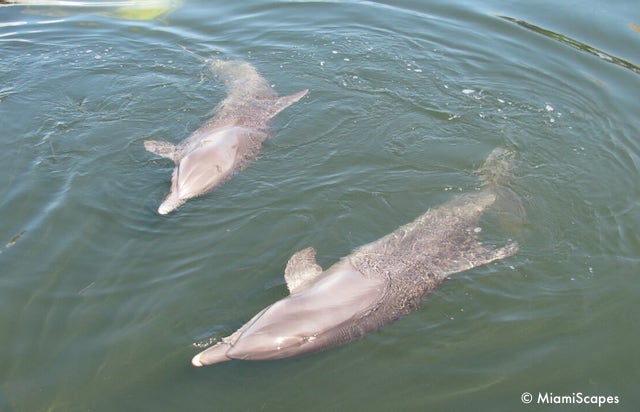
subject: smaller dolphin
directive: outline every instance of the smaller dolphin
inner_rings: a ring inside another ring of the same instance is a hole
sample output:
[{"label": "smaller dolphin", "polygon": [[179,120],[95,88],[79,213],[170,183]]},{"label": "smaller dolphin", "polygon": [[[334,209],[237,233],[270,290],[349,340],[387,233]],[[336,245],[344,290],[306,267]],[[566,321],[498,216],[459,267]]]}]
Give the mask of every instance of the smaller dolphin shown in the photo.
[{"label": "smaller dolphin", "polygon": [[211,71],[226,84],[228,96],[216,107],[214,117],[183,141],[177,145],[162,141],[148,140],[144,142],[145,149],[159,156],[171,159],[175,164],[170,191],[158,209],[158,213],[164,215],[174,210],[191,198],[207,193],[225,182],[235,173],[256,157],[263,142],[269,138],[269,121],[280,112],[306,95],[307,89],[288,96],[278,97],[276,93],[254,67],[247,62],[215,60],[210,63]]},{"label": "smaller dolphin", "polygon": [[294,254],[287,263],[284,274],[290,295],[265,308],[234,333],[193,357],[192,364],[198,367],[235,359],[250,360],[279,359],[318,351],[354,340],[418,308],[423,297],[432,291],[450,275],[511,256],[518,250],[518,244],[512,241],[499,248],[484,246],[477,240],[480,229],[477,225],[481,215],[501,194],[512,193],[500,187],[511,167],[514,153],[499,148],[494,150],[480,170],[484,182],[482,190],[458,196],[437,208],[428,211],[414,221],[375,241],[360,247],[325,271],[316,263],[314,248],[307,248]]}]

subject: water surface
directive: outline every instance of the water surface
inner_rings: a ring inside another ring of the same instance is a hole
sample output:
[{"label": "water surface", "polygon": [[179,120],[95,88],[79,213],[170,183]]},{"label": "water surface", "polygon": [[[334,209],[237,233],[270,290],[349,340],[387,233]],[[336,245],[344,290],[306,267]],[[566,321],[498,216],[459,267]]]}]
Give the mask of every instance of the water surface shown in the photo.
[{"label": "water surface", "polygon": [[[522,392],[619,396],[618,410],[637,410],[640,372],[638,305],[640,249],[640,125],[639,12],[635,2],[511,2],[432,1],[364,2],[248,1],[231,3],[188,0],[152,19],[132,18],[102,9],[9,6],[0,8],[0,194],[0,411],[214,410],[235,411],[335,410],[376,411],[564,409],[568,406],[523,405]],[[453,277],[424,301],[423,309],[357,342],[321,354],[276,362],[231,362],[198,370],[188,362],[200,347],[230,333],[265,306],[286,295],[282,269],[294,251],[314,245],[325,268],[356,246],[376,239],[458,193],[476,190],[479,182],[473,172],[496,145],[520,153],[512,184],[528,213],[524,225],[488,225],[483,232],[490,239],[516,238],[522,246],[515,257]],[[283,95],[310,88],[308,96],[279,115],[260,159],[215,192],[191,201],[167,218],[154,212],[169,188],[171,164],[144,151],[143,140],[151,138],[178,142],[204,122],[225,91],[208,71],[205,58],[249,60]]]}]

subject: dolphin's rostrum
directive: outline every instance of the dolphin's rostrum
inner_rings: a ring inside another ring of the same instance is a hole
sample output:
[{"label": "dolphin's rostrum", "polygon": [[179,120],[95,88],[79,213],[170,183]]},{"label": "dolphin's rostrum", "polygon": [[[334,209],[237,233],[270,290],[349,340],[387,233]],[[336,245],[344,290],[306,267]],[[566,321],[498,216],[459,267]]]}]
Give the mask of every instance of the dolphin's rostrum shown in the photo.
[{"label": "dolphin's rostrum", "polygon": [[210,64],[212,72],[226,84],[227,96],[216,108],[214,117],[183,141],[177,145],[162,141],[148,140],[143,143],[147,151],[173,160],[175,164],[170,191],[158,209],[158,214],[166,214],[176,209],[189,199],[208,192],[222,184],[257,155],[263,142],[269,138],[269,121],[282,110],[299,100],[307,93],[306,89],[292,95],[279,97],[257,70],[247,62],[214,60]]},{"label": "dolphin's rostrum", "polygon": [[291,295],[265,308],[234,333],[194,357],[192,363],[196,366],[209,365],[233,359],[256,360],[278,359],[318,351],[356,339],[418,308],[422,299],[450,275],[511,256],[518,250],[517,242],[510,242],[502,247],[495,248],[482,245],[478,239],[480,215],[501,196],[512,192],[502,185],[512,165],[514,153],[498,148],[492,152],[481,169],[483,184],[480,191],[460,195],[437,208],[428,211],[414,221],[375,241],[360,247],[324,271],[316,262],[314,248],[308,248],[298,252],[291,257],[285,269],[285,279]]}]

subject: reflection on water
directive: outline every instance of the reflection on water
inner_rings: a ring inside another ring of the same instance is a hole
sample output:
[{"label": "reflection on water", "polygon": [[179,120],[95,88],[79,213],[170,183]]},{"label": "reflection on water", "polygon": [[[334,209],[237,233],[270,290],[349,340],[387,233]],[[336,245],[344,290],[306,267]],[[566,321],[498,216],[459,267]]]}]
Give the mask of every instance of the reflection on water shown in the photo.
[{"label": "reflection on water", "polygon": [[[579,50],[586,52],[608,62],[612,63],[630,70],[640,75],[640,66],[601,50],[564,35],[548,30],[542,28],[522,20],[517,19],[505,16],[497,16],[503,19],[507,20],[527,29],[543,35]],[[630,24],[631,28],[637,31],[637,25]]]},{"label": "reflection on water", "polygon": [[79,1],[71,0],[67,1],[61,0],[1,0],[0,6],[30,6],[27,12],[35,14],[54,16],[59,16],[72,13],[76,10],[90,9],[109,16],[126,19],[137,20],[151,20],[167,13],[177,8],[183,0],[133,0],[111,1]]}]

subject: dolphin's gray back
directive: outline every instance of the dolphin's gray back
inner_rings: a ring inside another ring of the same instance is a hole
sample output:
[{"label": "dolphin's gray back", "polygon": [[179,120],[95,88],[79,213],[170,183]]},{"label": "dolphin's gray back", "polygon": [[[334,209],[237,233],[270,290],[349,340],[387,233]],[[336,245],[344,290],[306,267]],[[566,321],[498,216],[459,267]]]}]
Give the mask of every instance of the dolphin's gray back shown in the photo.
[{"label": "dolphin's gray back", "polygon": [[433,277],[442,279],[449,275],[476,267],[495,259],[496,250],[484,247],[478,240],[477,236],[480,230],[477,225],[481,212],[495,201],[495,194],[488,192],[480,192],[460,196],[435,209],[430,210],[412,222],[373,242],[356,249],[350,257],[352,264],[367,276],[390,276],[392,273],[394,278]]},{"label": "dolphin's gray back", "polygon": [[329,347],[355,340],[417,309],[425,295],[431,292],[451,274],[465,271],[515,254],[519,246],[514,241],[501,248],[484,247],[478,240],[478,221],[484,210],[495,202],[496,196],[488,190],[475,193],[461,195],[435,209],[430,210],[412,222],[377,240],[358,248],[346,258],[353,267],[366,278],[383,280],[381,291],[375,294],[378,300],[364,311],[355,313],[351,319],[318,336],[316,346]]},{"label": "dolphin's gray back", "polygon": [[[369,315],[374,323],[384,323],[410,312],[418,307],[423,297],[430,292],[450,275],[468,270],[515,254],[519,248],[517,242],[511,242],[502,247],[496,248],[484,245],[479,241],[478,236],[481,230],[478,225],[482,213],[495,202],[499,192],[495,191],[495,186],[486,184],[484,189],[475,193],[463,194],[436,208],[428,211],[412,222],[373,242],[359,247],[349,257],[351,264],[366,277],[382,278],[387,280],[385,299]],[[508,172],[512,154],[501,149],[500,153],[494,151],[482,168],[491,172],[498,170],[500,176]]]},{"label": "dolphin's gray back", "polygon": [[274,105],[278,98],[277,94],[269,84],[265,78],[261,76],[255,68],[249,63],[240,61],[232,61],[214,60],[210,67],[215,76],[226,84],[227,96],[216,108],[216,115],[211,121],[216,122],[227,119],[232,119],[239,124],[250,128],[259,129],[268,127],[268,122],[279,110],[274,112]]},{"label": "dolphin's gray back", "polygon": [[266,79],[259,74],[255,67],[248,63],[243,61],[223,60],[212,60],[210,67],[215,76],[219,79],[224,82],[229,96],[240,98],[265,99],[271,98],[272,99],[277,98],[277,94],[271,87]]}]

